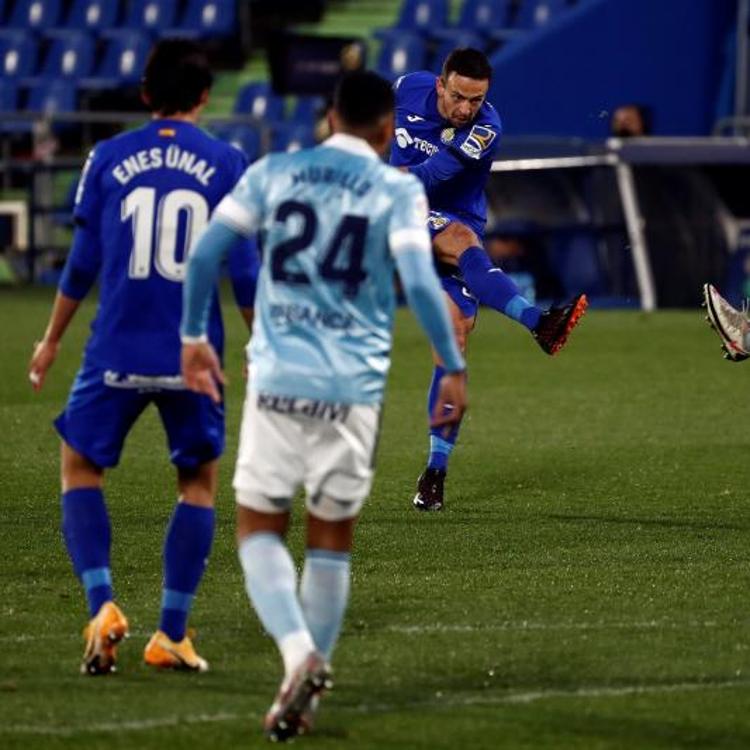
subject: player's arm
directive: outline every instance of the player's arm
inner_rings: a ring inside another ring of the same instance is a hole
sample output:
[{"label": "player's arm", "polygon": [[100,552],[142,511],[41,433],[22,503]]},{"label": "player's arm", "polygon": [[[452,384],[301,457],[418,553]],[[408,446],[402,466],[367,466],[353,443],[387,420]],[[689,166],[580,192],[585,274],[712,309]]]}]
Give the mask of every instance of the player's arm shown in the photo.
[{"label": "player's arm", "polygon": [[248,330],[252,330],[253,310],[260,260],[256,239],[248,239],[243,236],[234,242],[228,253],[227,260],[227,267],[236,303],[241,315],[247,326]]},{"label": "player's arm", "polygon": [[205,230],[198,239],[189,259],[186,278],[183,288],[183,313],[180,332],[182,340],[182,374],[186,387],[209,396],[218,403],[221,399],[217,383],[224,383],[225,379],[216,352],[208,341],[207,334],[209,311],[212,294],[219,277],[222,264],[235,244],[254,235],[257,228],[260,209],[262,202],[260,196],[260,172],[264,167],[265,159],[257,163],[247,171],[232,193],[222,200]]},{"label": "player's arm", "polygon": [[[429,235],[426,229],[426,200],[421,190],[399,196],[391,223],[389,241],[407,301],[443,363],[446,373],[441,382],[439,397],[433,413],[432,424],[436,426],[453,424],[460,420],[466,407],[465,380],[465,362],[458,348],[442,290],[433,265]],[[446,410],[446,405],[453,407]]]},{"label": "player's arm", "polygon": [[53,364],[57,356],[61,341],[81,302],[88,293],[95,282],[101,265],[101,253],[98,238],[84,226],[78,226],[75,231],[72,246],[67,259],[45,333],[40,341],[35,343],[34,351],[28,366],[28,377],[35,391],[41,390],[48,370]]},{"label": "player's arm", "polygon": [[484,146],[476,138],[472,138],[473,129],[462,144],[453,144],[446,148],[442,149],[418,165],[408,167],[408,172],[415,175],[423,184],[428,194],[443,182],[456,176],[465,170],[475,168],[478,163],[492,159],[498,145],[497,130],[489,126],[475,126],[483,129]]}]

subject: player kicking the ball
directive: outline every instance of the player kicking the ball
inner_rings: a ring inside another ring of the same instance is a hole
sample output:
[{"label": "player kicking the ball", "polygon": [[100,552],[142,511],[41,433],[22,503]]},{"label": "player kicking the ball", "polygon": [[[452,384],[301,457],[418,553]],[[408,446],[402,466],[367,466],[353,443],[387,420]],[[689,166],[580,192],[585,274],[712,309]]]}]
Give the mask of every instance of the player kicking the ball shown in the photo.
[{"label": "player kicking the ball", "polygon": [[[160,625],[143,652],[149,665],[201,671],[207,668],[186,633],[186,621],[212,545],[218,457],[224,448],[224,404],[186,390],[180,375],[180,324],[185,259],[193,241],[215,207],[243,173],[247,162],[238,150],[205,134],[194,123],[207,100],[212,77],[205,57],[194,43],[178,40],[160,42],[149,56],[143,81],[143,100],[153,112],[153,120],[144,127],[99,143],[91,153],[81,176],[74,212],[76,231],[48,326],[29,363],[29,377],[36,391],[42,388],[47,371],[55,361],[63,334],[98,276],[101,287],[96,318],[67,405],[54,424],[62,439],[62,531],[73,566],[85,589],[91,619],[84,632],[85,646],[82,672],[94,675],[113,672],[118,644],[128,633],[128,621],[114,600],[110,560],[110,524],[103,493],[104,470],[117,464],[128,432],[149,403],[157,407],[167,435],[171,461],[176,465],[179,496],[164,542],[164,573]],[[232,249],[235,295],[248,324],[251,318],[254,288],[251,247],[239,244]],[[209,291],[208,335],[217,351],[222,351],[223,333],[218,300],[213,285]]]},{"label": "player kicking the ball", "polygon": [[744,361],[750,357],[750,322],[746,311],[737,310],[719,294],[718,290],[712,284],[705,284],[703,288],[704,304],[706,311],[706,318],[721,340],[725,359],[735,362]]},{"label": "player kicking the ball", "polygon": [[[221,256],[237,236],[263,231],[265,252],[258,283],[255,324],[249,350],[250,369],[235,477],[238,545],[247,591],[264,627],[275,640],[284,663],[284,678],[263,725],[270,740],[288,740],[309,728],[318,695],[333,684],[330,662],[349,597],[350,557],[356,520],[371,485],[381,406],[391,350],[394,301],[393,273],[397,267],[409,302],[446,367],[436,400],[434,427],[444,427],[459,420],[464,410],[464,362],[456,344],[431,257],[425,193],[418,180],[381,162],[393,132],[393,94],[389,83],[371,73],[355,73],[343,79],[336,91],[330,120],[334,135],[318,147],[293,154],[272,154],[253,165],[218,209],[189,262],[183,323],[183,373],[187,384],[216,398],[222,377],[216,357],[205,339],[207,303]],[[307,509],[307,550],[299,588],[292,559],[284,542],[293,497],[300,487],[305,488]],[[446,402],[454,406],[449,414],[443,413]]]},{"label": "player kicking the ball", "polygon": [[[486,201],[484,190],[501,133],[499,114],[486,99],[493,70],[484,54],[474,48],[455,49],[445,60],[440,76],[424,71],[403,76],[396,83],[396,127],[390,162],[416,176],[424,185],[431,209],[428,223],[439,272],[459,346],[464,352],[476,319],[479,303],[493,308],[526,326],[546,354],[554,355],[563,347],[570,333],[586,310],[588,300],[581,293],[567,305],[543,311],[522,297],[514,281],[493,264],[482,246],[486,217]],[[427,466],[419,479],[413,507],[424,512],[442,510],[444,502],[444,485],[449,457],[457,440],[459,428],[457,424],[447,435],[433,428],[430,433],[430,451]],[[434,370],[428,397],[428,410],[432,411],[445,367],[438,356],[433,352]]]}]

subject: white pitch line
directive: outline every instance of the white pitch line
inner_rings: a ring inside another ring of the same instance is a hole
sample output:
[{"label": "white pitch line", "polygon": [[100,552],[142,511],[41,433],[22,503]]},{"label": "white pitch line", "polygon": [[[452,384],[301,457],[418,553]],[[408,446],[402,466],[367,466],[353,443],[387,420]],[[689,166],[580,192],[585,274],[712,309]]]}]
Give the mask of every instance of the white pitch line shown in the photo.
[{"label": "white pitch line", "polygon": [[[511,621],[483,624],[450,624],[414,625],[396,624],[350,631],[346,635],[364,636],[384,631],[408,635],[435,633],[495,632],[514,631],[615,630],[696,629],[741,626],[740,622],[693,621],[677,622],[652,620],[637,622],[608,622],[604,621],[592,622],[574,622],[550,623],[526,621]],[[77,632],[64,634],[24,634],[0,636],[0,643],[21,643],[44,640],[48,641],[65,640],[81,640]],[[133,638],[150,638],[151,632],[130,631]]]},{"label": "white pitch line", "polygon": [[[468,624],[398,625],[391,625],[384,627],[386,631],[409,635],[416,635],[428,633],[447,633],[511,631],[603,630],[623,630],[630,629],[637,630],[670,629],[714,628],[724,626],[738,625],[741,623],[720,623],[713,621],[697,621],[675,622],[653,620],[637,622],[585,622],[551,623],[524,621],[472,625]],[[366,635],[368,632],[365,628],[361,633]],[[369,632],[375,633],[378,631],[374,629]]]},{"label": "white pitch line", "polygon": [[[614,698],[635,695],[671,694],[679,693],[750,688],[750,680],[715,682],[685,682],[668,684],[585,687],[567,689],[546,689],[490,696],[445,697],[430,701],[417,701],[387,704],[363,704],[337,707],[337,710],[346,713],[385,713],[413,708],[443,708],[473,706],[495,706],[511,704],[528,704],[549,699]],[[56,736],[72,736],[77,734],[133,732],[168,727],[238,721],[254,721],[258,719],[255,714],[216,713],[182,717],[178,716],[120,722],[112,722],[63,727],[34,725],[0,725],[0,734],[18,734]]]}]

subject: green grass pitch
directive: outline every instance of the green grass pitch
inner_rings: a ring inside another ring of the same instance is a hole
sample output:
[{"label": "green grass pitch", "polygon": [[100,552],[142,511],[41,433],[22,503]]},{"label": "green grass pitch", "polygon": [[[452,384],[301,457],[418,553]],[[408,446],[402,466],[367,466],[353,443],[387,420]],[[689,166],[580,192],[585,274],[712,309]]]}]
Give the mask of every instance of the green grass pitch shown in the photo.
[{"label": "green grass pitch", "polygon": [[[560,357],[546,358],[523,330],[489,311],[483,312],[470,348],[470,411],[453,461],[445,513],[421,516],[411,509],[412,490],[426,453],[424,394],[430,371],[427,348],[409,312],[400,311],[376,480],[356,539],[352,600],[335,660],[337,687],[324,702],[317,733],[296,743],[311,748],[750,748],[750,366],[722,362],[717,341],[696,312],[590,312]],[[0,442],[0,592],[0,748],[248,748],[265,746],[258,725],[276,689],[281,663],[249,607],[234,550],[231,475],[243,389],[240,373],[242,330],[237,312],[228,308],[228,453],[223,465],[215,549],[192,616],[199,650],[213,665],[207,675],[153,674],[139,660],[159,612],[162,537],[176,492],[158,420],[149,412],[129,438],[122,463],[109,477],[107,494],[113,525],[113,571],[118,595],[134,633],[121,649],[120,673],[108,679],[78,675],[86,610],[60,538],[57,441],[49,422],[62,406],[77,365],[93,307],[81,310],[43,393],[33,396],[24,376],[32,341],[42,332],[52,294],[43,290],[1,291]],[[302,550],[299,513],[290,541],[298,560]]]}]

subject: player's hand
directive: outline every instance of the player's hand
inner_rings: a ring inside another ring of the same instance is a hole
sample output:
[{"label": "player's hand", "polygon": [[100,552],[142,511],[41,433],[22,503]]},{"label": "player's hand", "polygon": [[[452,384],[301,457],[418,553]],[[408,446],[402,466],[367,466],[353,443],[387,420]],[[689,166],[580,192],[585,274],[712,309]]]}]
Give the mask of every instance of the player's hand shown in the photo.
[{"label": "player's hand", "polygon": [[34,343],[34,351],[28,366],[28,377],[33,389],[37,392],[42,389],[47,372],[54,362],[57,356],[59,349],[59,342],[54,342],[44,339]]},{"label": "player's hand", "polygon": [[466,390],[466,372],[447,373],[441,378],[438,397],[432,416],[431,427],[444,427],[443,433],[447,435],[452,427],[460,422],[467,407]]},{"label": "player's hand", "polygon": [[181,363],[182,375],[186,387],[196,392],[207,395],[216,403],[221,403],[222,397],[218,386],[227,384],[218,356],[210,343],[182,344]]}]

